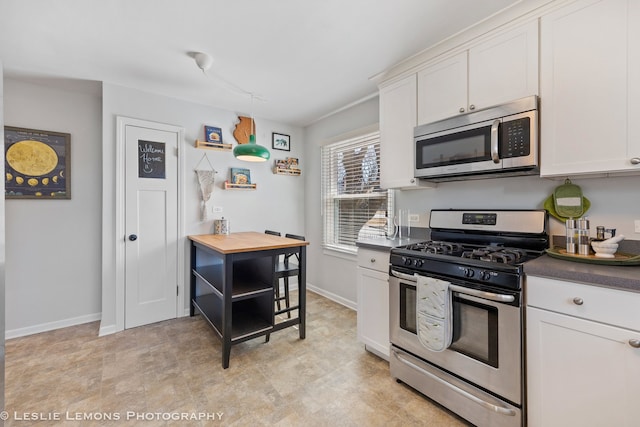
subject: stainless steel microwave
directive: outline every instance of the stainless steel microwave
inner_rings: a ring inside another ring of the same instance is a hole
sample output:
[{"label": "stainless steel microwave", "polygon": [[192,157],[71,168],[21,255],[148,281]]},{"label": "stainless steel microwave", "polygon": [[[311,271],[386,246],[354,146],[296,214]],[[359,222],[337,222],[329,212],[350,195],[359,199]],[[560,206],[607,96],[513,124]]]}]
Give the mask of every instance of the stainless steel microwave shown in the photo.
[{"label": "stainless steel microwave", "polygon": [[442,181],[486,178],[498,176],[530,175],[539,173],[538,139],[539,125],[538,96],[531,96],[508,103],[416,127],[414,131],[415,153],[415,177],[433,181]]}]

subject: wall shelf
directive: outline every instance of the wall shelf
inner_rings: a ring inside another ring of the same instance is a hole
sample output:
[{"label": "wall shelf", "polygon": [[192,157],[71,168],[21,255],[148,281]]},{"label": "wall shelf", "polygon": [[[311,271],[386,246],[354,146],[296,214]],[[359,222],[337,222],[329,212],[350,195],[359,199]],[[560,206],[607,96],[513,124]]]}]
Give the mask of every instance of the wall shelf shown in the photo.
[{"label": "wall shelf", "polygon": [[273,173],[279,175],[287,175],[300,176],[301,174],[301,170],[299,169],[282,168],[274,167],[273,169]]},{"label": "wall shelf", "polygon": [[229,190],[233,189],[240,190],[254,190],[257,188],[257,184],[254,183],[250,184],[238,184],[230,183],[227,181],[225,181],[224,186],[225,189]]},{"label": "wall shelf", "polygon": [[232,151],[232,144],[219,143],[202,141],[196,139],[195,143],[195,147],[197,148],[213,150],[222,151]]}]

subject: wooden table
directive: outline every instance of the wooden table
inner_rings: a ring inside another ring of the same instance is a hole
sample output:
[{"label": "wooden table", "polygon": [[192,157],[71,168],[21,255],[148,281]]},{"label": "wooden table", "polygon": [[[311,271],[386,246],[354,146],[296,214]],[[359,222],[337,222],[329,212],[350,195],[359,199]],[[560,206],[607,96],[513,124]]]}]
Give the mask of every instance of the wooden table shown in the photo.
[{"label": "wooden table", "polygon": [[[190,315],[194,317],[196,308],[210,324],[223,342],[222,365],[225,369],[229,367],[230,351],[232,345],[262,336],[268,337],[271,332],[299,324],[299,339],[305,339],[306,297],[306,247],[309,242],[254,232],[240,232],[227,235],[190,235],[191,249]],[[298,317],[275,324],[274,307],[274,286],[279,286],[274,274],[279,255],[298,251],[300,258],[298,288]]]}]

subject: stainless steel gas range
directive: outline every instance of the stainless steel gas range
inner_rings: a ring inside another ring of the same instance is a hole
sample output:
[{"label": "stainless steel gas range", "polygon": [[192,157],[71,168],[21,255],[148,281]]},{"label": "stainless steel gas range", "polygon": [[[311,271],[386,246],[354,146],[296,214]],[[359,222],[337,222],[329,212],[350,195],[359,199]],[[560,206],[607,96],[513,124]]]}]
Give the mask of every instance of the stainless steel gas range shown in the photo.
[{"label": "stainless steel gas range", "polygon": [[[431,241],[392,249],[390,261],[390,340],[392,344],[390,366],[391,375],[478,426],[522,426],[524,421],[524,352],[523,333],[524,315],[522,293],[524,280],[523,263],[541,255],[549,245],[547,212],[542,210],[433,210],[430,217]],[[450,312],[450,342],[443,351],[435,351],[419,341],[418,288],[419,276],[434,279],[445,286]]]}]

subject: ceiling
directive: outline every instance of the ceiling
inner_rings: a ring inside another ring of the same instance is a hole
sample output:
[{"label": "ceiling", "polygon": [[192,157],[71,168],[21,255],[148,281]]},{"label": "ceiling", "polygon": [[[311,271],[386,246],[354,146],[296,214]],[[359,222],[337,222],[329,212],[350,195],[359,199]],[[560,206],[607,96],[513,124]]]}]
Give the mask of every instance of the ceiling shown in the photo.
[{"label": "ceiling", "polygon": [[[0,56],[6,76],[17,78],[67,78],[112,83],[293,125],[304,126],[344,106],[371,96],[378,89],[369,78],[414,54],[521,0],[136,0],[0,0]],[[214,59],[213,67],[205,74],[196,65],[189,52],[209,53]],[[250,93],[259,99],[252,103]]]}]

